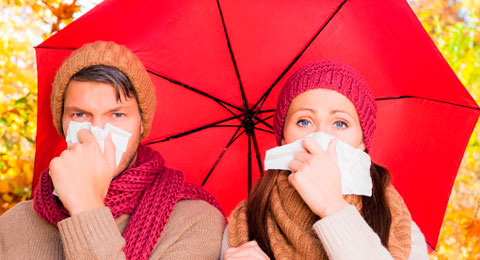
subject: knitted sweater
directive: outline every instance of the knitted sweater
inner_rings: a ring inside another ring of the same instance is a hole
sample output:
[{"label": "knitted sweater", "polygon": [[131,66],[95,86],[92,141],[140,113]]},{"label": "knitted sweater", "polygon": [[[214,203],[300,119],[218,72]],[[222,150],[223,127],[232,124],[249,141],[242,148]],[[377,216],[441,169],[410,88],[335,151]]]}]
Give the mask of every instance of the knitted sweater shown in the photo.
[{"label": "knitted sweater", "polygon": [[[330,260],[343,260],[356,259],[360,260],[383,259],[388,260],[393,259],[388,251],[382,244],[377,234],[369,226],[354,206],[350,205],[340,211],[323,219],[317,221],[312,227],[321,241],[325,249]],[[413,221],[412,224],[412,244],[409,260],[428,260],[428,256],[426,244],[423,235]],[[228,226],[223,235],[222,246],[220,260],[223,260],[226,249],[230,248],[228,236]]]},{"label": "knitted sweater", "polygon": [[[125,259],[122,249],[125,244],[122,234],[130,219],[130,215],[123,215],[115,220],[107,207],[84,212],[59,222],[57,227],[42,220],[33,209],[33,201],[25,201],[0,216],[0,260],[31,259]],[[225,222],[224,216],[213,206],[202,200],[183,200],[176,204],[161,236],[157,242],[149,259],[218,259]]]}]

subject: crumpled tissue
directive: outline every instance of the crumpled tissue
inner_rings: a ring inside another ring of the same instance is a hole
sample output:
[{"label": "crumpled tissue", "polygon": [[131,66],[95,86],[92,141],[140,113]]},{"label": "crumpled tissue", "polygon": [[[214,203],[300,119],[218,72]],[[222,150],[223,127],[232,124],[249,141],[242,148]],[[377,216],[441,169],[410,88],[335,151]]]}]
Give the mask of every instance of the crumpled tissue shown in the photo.
[{"label": "crumpled tissue", "polygon": [[110,124],[106,123],[104,129],[98,127],[92,126],[90,122],[80,122],[70,121],[67,131],[66,141],[68,147],[74,144],[79,142],[77,134],[80,129],[87,129],[93,134],[100,146],[102,153],[104,152],[104,141],[108,134],[111,133],[111,138],[116,150],[115,154],[116,166],[118,167],[121,158],[124,152],[126,152],[128,141],[132,134]]},{"label": "crumpled tissue", "polygon": [[[341,175],[342,194],[346,195],[351,194],[370,196],[372,195],[372,189],[373,185],[370,173],[371,160],[369,155],[363,151],[338,140],[336,147],[337,159],[338,164]],[[276,147],[266,151],[265,162],[264,160],[265,170],[272,169],[285,170],[289,170],[288,165],[294,158],[294,154],[299,151],[304,151],[302,144],[303,138],[292,143]],[[312,137],[325,151],[327,148],[329,143],[334,137],[321,132],[317,132],[308,135],[307,137]]]}]

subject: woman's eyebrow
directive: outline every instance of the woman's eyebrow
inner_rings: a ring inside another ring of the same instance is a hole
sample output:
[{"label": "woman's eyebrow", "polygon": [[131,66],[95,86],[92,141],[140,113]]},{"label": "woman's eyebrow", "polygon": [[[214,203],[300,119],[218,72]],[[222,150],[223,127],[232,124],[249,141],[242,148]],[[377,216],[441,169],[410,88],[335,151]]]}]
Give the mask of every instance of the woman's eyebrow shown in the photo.
[{"label": "woman's eyebrow", "polygon": [[315,110],[311,108],[307,107],[303,107],[301,108],[300,108],[293,113],[295,113],[303,111],[307,111],[313,113],[315,112]]},{"label": "woman's eyebrow", "polygon": [[338,114],[336,113],[340,113],[345,115],[351,118],[354,118],[354,116],[346,110],[339,109],[335,109],[333,110],[332,110],[330,114],[333,115]]},{"label": "woman's eyebrow", "polygon": [[345,110],[339,109],[335,109],[331,111],[331,114],[342,113],[348,114]]}]

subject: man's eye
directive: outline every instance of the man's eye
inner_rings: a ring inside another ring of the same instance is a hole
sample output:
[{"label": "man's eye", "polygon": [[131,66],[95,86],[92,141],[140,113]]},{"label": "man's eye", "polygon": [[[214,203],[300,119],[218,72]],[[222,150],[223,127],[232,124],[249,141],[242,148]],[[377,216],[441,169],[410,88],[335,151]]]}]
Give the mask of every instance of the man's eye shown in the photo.
[{"label": "man's eye", "polygon": [[301,119],[297,121],[297,125],[303,128],[311,126],[312,124],[309,120],[305,119]]},{"label": "man's eye", "polygon": [[126,115],[123,113],[113,113],[113,117],[118,118],[124,117]]},{"label": "man's eye", "polygon": [[341,129],[346,128],[348,127],[347,123],[343,121],[335,121],[334,123],[334,127],[337,128]]},{"label": "man's eye", "polygon": [[73,117],[75,117],[80,118],[85,116],[85,113],[80,112],[78,113],[73,113]]}]

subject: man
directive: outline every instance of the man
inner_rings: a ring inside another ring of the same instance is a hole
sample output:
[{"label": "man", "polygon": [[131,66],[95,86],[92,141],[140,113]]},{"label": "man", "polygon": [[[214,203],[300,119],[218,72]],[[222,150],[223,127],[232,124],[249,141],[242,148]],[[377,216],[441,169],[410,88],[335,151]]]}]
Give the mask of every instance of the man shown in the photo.
[{"label": "man", "polygon": [[98,41],[86,45],[75,51],[62,65],[56,75],[52,90],[51,105],[54,124],[60,134],[66,138],[68,127],[75,123],[90,123],[92,127],[105,128],[107,124],[132,134],[117,166],[116,148],[110,135],[105,138],[103,150],[93,133],[86,129],[79,130],[77,136],[79,142],[72,145],[51,161],[49,168],[42,173],[35,195],[34,200],[21,203],[0,217],[0,259],[218,259],[225,220],[216,201],[206,192],[193,184],[183,183],[183,173],[165,167],[163,159],[158,153],[140,143],[149,133],[155,109],[155,90],[145,69],[136,56],[126,48],[111,42]]}]

